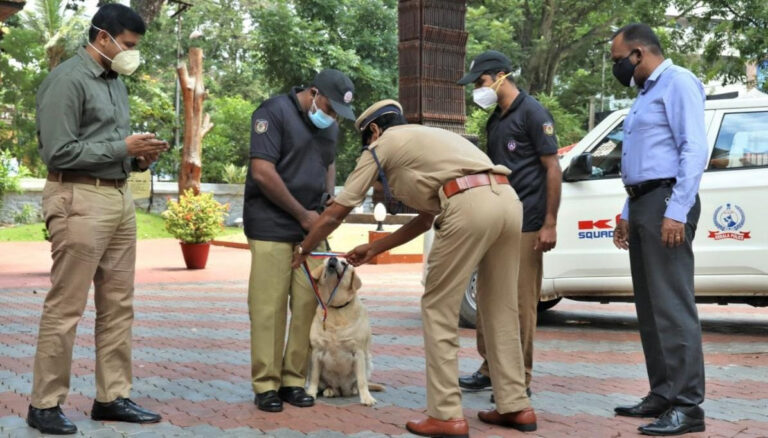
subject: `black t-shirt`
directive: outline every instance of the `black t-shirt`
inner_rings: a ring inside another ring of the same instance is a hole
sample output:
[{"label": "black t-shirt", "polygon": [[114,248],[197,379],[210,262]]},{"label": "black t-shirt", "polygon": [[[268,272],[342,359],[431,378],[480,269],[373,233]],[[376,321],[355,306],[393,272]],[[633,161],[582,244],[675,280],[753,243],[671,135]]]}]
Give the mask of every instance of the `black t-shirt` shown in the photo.
[{"label": "black t-shirt", "polygon": [[522,201],[524,210],[523,225],[523,232],[538,231],[543,225],[546,214],[546,170],[540,160],[540,156],[556,154],[558,149],[552,116],[537,100],[520,89],[520,93],[510,106],[506,113],[502,115],[499,106],[491,115],[486,126],[488,155],[495,164],[503,164],[513,172],[509,176],[509,181]]},{"label": "black t-shirt", "polygon": [[[324,130],[316,128],[300,105],[296,94],[301,88],[295,88],[288,94],[274,97],[262,103],[252,116],[251,127],[250,158],[264,159],[275,164],[276,170],[290,192],[303,207],[309,210],[316,210],[320,207],[322,195],[326,190],[326,178],[328,167],[334,162],[339,128],[336,123]],[[267,198],[254,181],[249,167],[244,198],[244,227],[246,236],[250,239],[293,243],[302,241],[304,233],[298,221]]]}]

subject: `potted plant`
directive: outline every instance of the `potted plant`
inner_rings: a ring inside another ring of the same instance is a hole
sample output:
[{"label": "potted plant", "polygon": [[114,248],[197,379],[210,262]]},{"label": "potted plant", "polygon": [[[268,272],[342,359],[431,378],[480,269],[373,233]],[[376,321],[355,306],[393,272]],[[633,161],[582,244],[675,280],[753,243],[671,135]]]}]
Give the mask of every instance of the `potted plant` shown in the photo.
[{"label": "potted plant", "polygon": [[215,200],[212,194],[207,193],[194,194],[193,189],[187,189],[178,200],[169,199],[167,203],[167,210],[161,214],[165,220],[165,227],[168,232],[180,241],[183,255],[188,269],[203,269],[206,265],[211,242],[223,227],[223,222],[229,208],[228,204],[222,204]]}]

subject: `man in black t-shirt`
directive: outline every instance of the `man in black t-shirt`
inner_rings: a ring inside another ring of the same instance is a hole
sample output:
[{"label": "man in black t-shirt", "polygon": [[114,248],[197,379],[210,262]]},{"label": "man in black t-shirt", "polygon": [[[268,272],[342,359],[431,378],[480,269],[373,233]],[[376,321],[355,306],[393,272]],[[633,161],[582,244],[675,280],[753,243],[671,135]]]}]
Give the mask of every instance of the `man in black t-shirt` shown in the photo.
[{"label": "man in black t-shirt", "polygon": [[[252,116],[250,154],[251,162],[245,189],[243,222],[252,257],[248,300],[251,328],[252,385],[256,395],[255,402],[262,411],[281,412],[283,401],[301,407],[313,406],[315,400],[304,391],[309,347],[309,334],[317,303],[307,275],[303,269],[291,270],[291,264],[294,248],[317,218],[324,193],[332,195],[335,185],[335,159],[338,134],[337,115],[351,120],[355,118],[350,105],[353,98],[354,86],[349,78],[337,70],[328,69],[318,73],[309,89],[293,88],[289,94],[274,97],[262,103]],[[285,334],[289,299],[291,316],[287,344]],[[309,260],[311,268],[320,262]]]},{"label": "man in black t-shirt", "polygon": [[[542,271],[542,253],[554,248],[556,241],[556,222],[560,196],[562,175],[557,155],[558,148],[553,119],[547,110],[535,99],[517,87],[511,75],[510,60],[498,51],[486,51],[473,59],[469,72],[458,83],[462,85],[474,84],[473,96],[475,103],[486,109],[496,105],[486,125],[488,155],[495,164],[502,164],[510,169],[509,181],[522,201],[524,210],[518,285],[518,310],[520,321],[520,338],[526,370],[526,386],[530,388],[533,353],[533,338],[536,326],[537,304],[540,298]],[[491,385],[487,359],[478,371],[472,375],[460,378],[460,386],[469,389],[481,389]],[[477,332],[478,350],[485,360],[482,321],[478,317]],[[478,290],[478,299],[482,301],[482,291]]]}]

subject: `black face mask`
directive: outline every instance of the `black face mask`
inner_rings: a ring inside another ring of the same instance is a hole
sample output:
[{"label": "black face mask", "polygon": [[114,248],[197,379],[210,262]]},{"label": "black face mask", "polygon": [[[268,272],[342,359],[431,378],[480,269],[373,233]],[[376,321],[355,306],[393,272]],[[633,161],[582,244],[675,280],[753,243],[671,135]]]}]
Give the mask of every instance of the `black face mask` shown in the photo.
[{"label": "black face mask", "polygon": [[632,50],[628,56],[615,63],[614,63],[612,71],[617,80],[623,85],[628,87],[630,86],[633,75],[636,68],[636,64],[632,64],[630,57],[638,50]]}]

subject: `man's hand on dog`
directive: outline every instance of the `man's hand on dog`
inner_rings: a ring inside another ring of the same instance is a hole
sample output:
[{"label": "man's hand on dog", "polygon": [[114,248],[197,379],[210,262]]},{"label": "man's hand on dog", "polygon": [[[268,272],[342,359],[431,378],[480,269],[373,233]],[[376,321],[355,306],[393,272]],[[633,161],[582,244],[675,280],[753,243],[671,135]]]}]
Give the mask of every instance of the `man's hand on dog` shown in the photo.
[{"label": "man's hand on dog", "polygon": [[368,262],[377,255],[373,248],[371,244],[362,244],[347,253],[345,257],[350,264],[357,267]]}]

